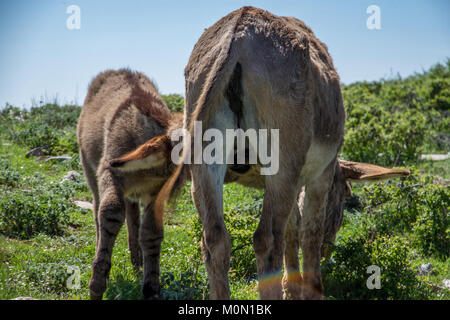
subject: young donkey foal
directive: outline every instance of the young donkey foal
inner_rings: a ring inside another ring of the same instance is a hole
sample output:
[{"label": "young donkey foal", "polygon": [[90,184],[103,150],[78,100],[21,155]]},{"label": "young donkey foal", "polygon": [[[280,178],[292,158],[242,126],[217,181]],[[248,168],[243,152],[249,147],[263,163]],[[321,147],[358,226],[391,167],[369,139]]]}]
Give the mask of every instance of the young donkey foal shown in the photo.
[{"label": "young donkey foal", "polygon": [[[276,174],[258,175],[265,190],[263,208],[259,224],[254,236],[254,246],[259,277],[259,289],[261,298],[278,299],[282,297],[281,282],[281,270],[285,245],[285,233],[288,225],[290,239],[287,247],[294,246],[286,260],[288,270],[298,272],[298,246],[302,247],[304,263],[302,284],[304,298],[320,298],[322,291],[320,262],[325,234],[325,224],[328,198],[334,196],[333,185],[337,175],[341,178],[339,188],[347,185],[337,158],[338,151],[342,144],[345,116],[339,79],[325,45],[316,38],[311,29],[295,18],[279,17],[265,11],[250,7],[244,7],[229,14],[205,31],[196,44],[185,71],[186,81],[186,100],[184,126],[193,139],[185,139],[185,146],[194,145],[195,123],[200,120],[204,129],[216,128],[225,138],[227,129],[279,129],[279,145],[272,145],[269,140],[265,149],[279,154],[279,169]],[[230,242],[223,218],[222,189],[227,170],[226,160],[232,150],[224,147],[222,163],[207,164],[198,161],[198,154],[184,152],[182,162],[164,186],[155,203],[155,215],[161,217],[165,201],[179,184],[185,168],[190,170],[192,182],[192,195],[203,225],[202,247],[210,283],[210,294],[213,299],[229,299],[228,273],[230,254]],[[294,217],[288,222],[297,209],[296,201],[303,186],[306,190],[302,196],[301,220]],[[248,175],[258,171],[260,164],[251,164],[248,168]],[[296,219],[301,231],[300,237],[295,231]],[[249,141],[253,150],[260,150],[261,144],[253,145]],[[359,172],[357,167],[353,166],[351,171]],[[287,281],[297,279],[288,276]],[[339,206],[344,202],[338,199]]]},{"label": "young donkey foal", "polygon": [[[163,238],[163,226],[161,220],[156,219],[153,209],[153,204],[156,196],[175,167],[169,160],[168,152],[171,148],[171,142],[167,135],[173,126],[181,127],[182,115],[172,115],[166,105],[161,99],[153,83],[143,74],[123,69],[116,71],[111,70],[100,73],[91,82],[78,123],[77,132],[81,161],[87,182],[93,194],[94,214],[97,232],[96,251],[92,267],[92,276],[89,283],[91,299],[101,299],[106,287],[107,280],[111,266],[111,255],[116,237],[125,219],[128,227],[128,239],[132,263],[136,268],[144,262],[144,279],[143,292],[144,298],[158,297],[160,288],[159,277],[159,263],[160,245]],[[145,207],[141,226],[140,221],[139,202]],[[129,155],[136,160],[129,164],[122,165]],[[120,165],[121,170],[114,169]]]}]

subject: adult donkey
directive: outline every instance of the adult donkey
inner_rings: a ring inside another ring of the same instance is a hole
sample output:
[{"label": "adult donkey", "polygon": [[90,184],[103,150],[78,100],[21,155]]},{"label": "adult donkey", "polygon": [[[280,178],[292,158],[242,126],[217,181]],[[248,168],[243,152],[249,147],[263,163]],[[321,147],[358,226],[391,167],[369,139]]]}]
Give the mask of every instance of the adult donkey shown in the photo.
[{"label": "adult donkey", "polygon": [[[279,152],[279,170],[277,174],[263,176],[265,194],[260,222],[254,235],[254,246],[259,277],[260,297],[264,299],[282,299],[281,280],[281,270],[285,245],[285,233],[289,218],[296,206],[296,201],[301,189],[305,187],[302,211],[302,228],[301,245],[303,253],[303,272],[307,275],[302,282],[303,287],[311,289],[303,292],[303,298],[321,298],[322,289],[320,264],[328,195],[333,184],[338,165],[337,154],[343,142],[345,116],[339,80],[326,46],[316,38],[310,28],[296,18],[280,17],[263,10],[251,7],[244,7],[227,15],[205,31],[196,44],[185,71],[186,83],[186,100],[184,126],[191,138],[184,141],[186,151],[194,144],[196,121],[201,121],[203,129],[216,128],[226,136],[226,129],[279,129],[279,145],[272,145],[269,140],[267,148]],[[222,188],[227,169],[226,160],[232,150],[224,148],[222,163],[205,164],[196,162],[198,154],[184,152],[182,162],[160,192],[155,204],[155,216],[162,216],[165,201],[180,184],[185,168],[189,168],[192,180],[192,195],[203,225],[202,247],[210,283],[210,298],[215,299],[229,299],[228,273],[230,254],[230,241],[223,218]],[[260,165],[251,165],[249,171],[253,169]],[[254,151],[261,145],[252,145]]]}]

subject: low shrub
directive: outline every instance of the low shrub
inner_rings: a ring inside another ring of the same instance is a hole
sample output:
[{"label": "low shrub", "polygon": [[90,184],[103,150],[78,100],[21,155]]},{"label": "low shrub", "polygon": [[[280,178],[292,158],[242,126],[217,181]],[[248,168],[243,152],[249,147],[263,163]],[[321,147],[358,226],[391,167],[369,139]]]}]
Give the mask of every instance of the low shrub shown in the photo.
[{"label": "low shrub", "polygon": [[68,127],[75,128],[79,117],[81,112],[81,107],[73,105],[67,105],[61,106],[57,104],[48,104],[38,107],[32,107],[29,112],[25,113],[29,121],[40,123],[44,123],[55,129],[63,129]]},{"label": "low shrub", "polygon": [[201,281],[196,273],[190,272],[185,272],[178,275],[174,274],[170,272],[164,272],[161,277],[161,299],[168,300],[195,300],[204,299],[208,291],[208,285],[206,281]]},{"label": "low shrub", "polygon": [[68,271],[69,265],[65,263],[58,263],[53,262],[49,263],[31,263],[27,268],[26,273],[28,277],[27,281],[32,283],[39,287],[44,289],[48,294],[60,294],[68,291],[73,289],[68,288],[67,283],[68,278],[69,280],[70,274]]},{"label": "low shrub", "polygon": [[21,178],[21,174],[13,168],[10,165],[8,161],[4,159],[0,159],[0,186],[13,187],[17,186]]},{"label": "low shrub", "polygon": [[398,78],[369,82],[359,82],[342,86],[345,107],[347,112],[346,131],[342,153],[349,160],[376,163],[380,165],[403,165],[417,160],[420,153],[425,151],[441,153],[450,150],[450,120],[448,116],[450,108],[450,58],[444,64],[438,64],[421,74],[416,74],[405,79]]},{"label": "low shrub", "polygon": [[348,159],[356,161],[367,162],[372,162],[382,165],[398,165],[407,163],[418,159],[424,147],[423,144],[429,136],[429,132],[426,129],[426,119],[423,114],[415,110],[411,110],[391,113],[380,109],[378,106],[372,105],[370,106],[362,107],[357,111],[362,113],[358,114],[352,109],[349,113],[348,120],[346,124],[347,130],[342,151]]},{"label": "low shrub", "polygon": [[47,146],[50,154],[60,154],[65,153],[72,154],[76,154],[78,150],[76,134],[76,125],[81,109],[79,106],[60,106],[53,104],[48,104],[40,107],[34,107],[29,110],[16,108],[8,105],[0,111],[0,124],[5,128],[1,133],[5,139],[30,149],[40,147]]},{"label": "low shrub", "polygon": [[[323,264],[322,270],[325,295],[340,299],[424,299],[430,297],[430,291],[417,277],[408,262],[410,251],[409,245],[404,239],[394,236],[386,236],[378,237],[372,240],[369,233],[361,232],[348,237],[339,239],[333,248],[333,253],[330,259]],[[380,288],[369,288],[368,284],[373,271],[369,270],[370,265],[378,267],[380,272]]]},{"label": "low shrub", "polygon": [[435,182],[434,177],[420,174],[418,170],[412,168],[410,176],[401,182],[392,182],[388,184],[375,184],[364,187],[365,210],[367,214],[372,215],[376,228],[377,233],[385,235],[394,235],[411,234],[412,245],[425,255],[432,255],[446,259],[450,256],[450,192],[448,187]]},{"label": "low shrub", "polygon": [[[440,258],[445,259],[450,256],[450,219],[449,208],[450,196],[448,190],[439,187],[436,193],[432,200],[438,202],[434,207],[426,208],[416,221],[413,227],[413,246],[421,251],[422,255],[429,256],[433,255]],[[446,205],[446,209],[436,209],[436,207],[442,207],[442,204]]]},{"label": "low shrub", "polygon": [[69,182],[62,184],[57,184],[48,186],[38,186],[30,190],[17,190],[13,192],[7,192],[0,200],[0,232],[6,236],[21,239],[29,239],[39,233],[43,233],[51,236],[62,235],[65,227],[70,223],[69,213],[74,209],[68,201],[75,191],[71,187]]},{"label": "low shrub", "polygon": [[9,136],[10,140],[15,143],[19,145],[27,147],[31,149],[44,146],[47,146],[49,150],[53,150],[58,143],[58,138],[57,134],[54,129],[49,126],[45,124],[27,123],[23,122],[16,126]]}]

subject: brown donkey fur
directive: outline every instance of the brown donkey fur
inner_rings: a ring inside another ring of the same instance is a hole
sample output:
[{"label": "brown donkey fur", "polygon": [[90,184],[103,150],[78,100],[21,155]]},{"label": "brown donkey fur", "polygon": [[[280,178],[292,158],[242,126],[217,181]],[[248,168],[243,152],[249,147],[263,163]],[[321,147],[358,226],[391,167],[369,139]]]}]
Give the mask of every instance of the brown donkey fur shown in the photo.
[{"label": "brown donkey fur", "polygon": [[[326,48],[302,22],[294,18],[279,17],[265,11],[251,7],[244,7],[229,14],[204,32],[195,46],[185,71],[186,81],[186,102],[184,127],[194,136],[193,121],[202,121],[203,129],[216,128],[225,135],[225,129],[279,129],[279,172],[273,175],[258,176],[266,190],[260,222],[254,236],[254,246],[257,263],[260,296],[264,299],[278,299],[282,297],[281,271],[285,249],[289,247],[285,260],[288,272],[287,280],[301,280],[302,297],[308,299],[320,299],[322,292],[320,261],[326,234],[327,204],[335,201],[340,207],[343,201],[337,193],[347,187],[344,176],[347,170],[341,169],[336,155],[342,144],[345,115],[338,76]],[[223,220],[222,189],[227,170],[226,164],[186,164],[181,163],[164,186],[155,202],[155,215],[161,218],[165,201],[179,185],[185,169],[189,169],[192,180],[192,196],[203,224],[202,248],[210,282],[210,294],[213,299],[229,299],[228,273],[230,254],[229,237]],[[291,271],[298,275],[298,260],[294,260],[299,246],[303,249],[303,276],[289,277]],[[303,187],[305,191],[302,196],[301,219],[290,218],[297,209],[296,201]],[[286,228],[289,236],[289,244],[285,245]],[[185,152],[184,163],[189,155]],[[247,183],[253,179],[243,178]],[[336,226],[341,224],[337,217]],[[249,168],[248,173],[256,171]],[[194,141],[187,141],[191,146]]]},{"label": "brown donkey fur", "polygon": [[[111,265],[111,256],[115,239],[126,218],[128,229],[128,238],[132,263],[136,268],[144,263],[144,277],[143,294],[145,298],[157,298],[160,290],[159,275],[159,263],[160,245],[163,238],[163,228],[161,220],[156,219],[153,210],[155,197],[175,167],[168,159],[171,143],[166,134],[174,127],[181,127],[182,114],[172,115],[153,84],[144,74],[123,69],[117,71],[109,70],[101,73],[94,78],[90,85],[78,123],[77,134],[82,166],[88,184],[93,194],[94,214],[97,231],[96,252],[92,267],[92,276],[89,283],[91,299],[101,299],[105,290]],[[122,156],[134,150],[143,144],[138,150],[130,155],[137,159],[131,166],[123,164],[127,158]],[[141,226],[140,221],[139,202],[145,208]]]}]

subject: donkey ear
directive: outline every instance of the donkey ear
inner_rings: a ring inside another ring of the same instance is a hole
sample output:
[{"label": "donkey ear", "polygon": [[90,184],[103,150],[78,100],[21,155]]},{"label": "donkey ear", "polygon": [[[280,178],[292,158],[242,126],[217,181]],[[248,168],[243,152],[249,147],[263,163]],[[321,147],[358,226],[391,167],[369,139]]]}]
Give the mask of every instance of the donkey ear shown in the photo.
[{"label": "donkey ear", "polygon": [[410,174],[410,170],[392,169],[386,168],[370,164],[348,161],[338,159],[340,167],[346,180],[351,181],[379,181],[399,177],[404,177]]},{"label": "donkey ear", "polygon": [[157,136],[138,147],[138,148],[119,158],[114,159],[110,161],[110,166],[118,169],[122,171],[133,171],[152,168],[164,164],[170,155],[170,140],[168,136]]}]

